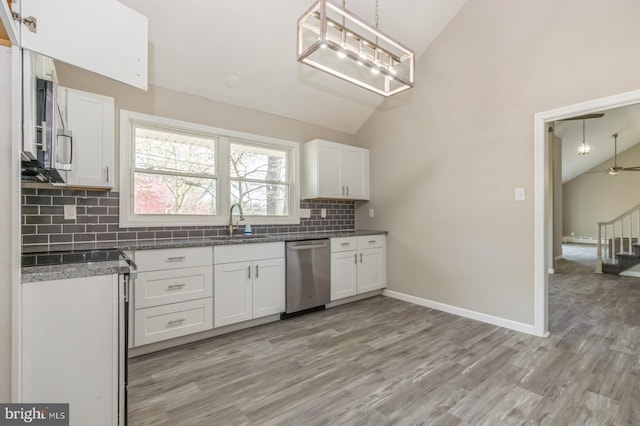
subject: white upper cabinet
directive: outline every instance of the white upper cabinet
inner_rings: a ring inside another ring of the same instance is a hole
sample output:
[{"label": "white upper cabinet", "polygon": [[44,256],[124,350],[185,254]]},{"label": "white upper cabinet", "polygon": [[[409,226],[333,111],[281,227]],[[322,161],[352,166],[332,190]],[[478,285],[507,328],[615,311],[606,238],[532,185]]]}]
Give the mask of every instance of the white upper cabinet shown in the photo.
[{"label": "white upper cabinet", "polygon": [[317,139],[306,143],[303,147],[302,180],[302,199],[309,199],[318,198],[356,200],[369,200],[369,150]]},{"label": "white upper cabinet", "polygon": [[59,86],[57,99],[59,111],[58,129],[65,129],[71,132],[73,142],[67,146],[71,154],[62,155],[62,144],[58,148],[58,156],[65,156],[65,162],[71,162],[71,170],[66,173],[65,183],[70,186],[80,186],[113,189],[114,175],[114,98],[66,88]]},{"label": "white upper cabinet", "polygon": [[[145,90],[147,89],[148,41],[148,23],[146,17],[115,0],[20,0],[17,7],[22,19],[22,23],[16,23],[19,41],[21,47],[108,77]],[[3,4],[0,15],[4,24],[6,12]],[[36,27],[31,29],[27,22],[33,22]]]}]

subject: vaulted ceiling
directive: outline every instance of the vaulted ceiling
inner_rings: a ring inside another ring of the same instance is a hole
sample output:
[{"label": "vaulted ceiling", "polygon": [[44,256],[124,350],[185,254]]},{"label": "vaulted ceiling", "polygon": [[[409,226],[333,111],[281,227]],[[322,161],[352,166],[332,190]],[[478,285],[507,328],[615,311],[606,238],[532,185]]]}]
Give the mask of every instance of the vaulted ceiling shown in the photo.
[{"label": "vaulted ceiling", "polygon": [[[155,0],[120,0],[125,4],[148,17],[150,46],[149,71],[150,84],[231,104],[274,114],[354,134],[382,101],[382,97],[296,62],[296,21],[314,2],[310,0],[222,0],[216,1],[184,0],[180,2],[159,2]],[[428,47],[467,0],[379,0],[379,28],[415,51],[417,58]],[[368,22],[374,22],[376,0],[346,0],[346,8]]]},{"label": "vaulted ceiling", "polygon": [[[582,141],[582,120],[568,121],[558,121],[555,126],[555,134],[562,139],[562,181],[566,182],[588,171],[604,162],[609,161],[604,169],[613,165],[614,145],[613,134],[618,134],[618,154],[632,147],[640,142],[640,104],[604,111],[604,117],[585,120],[585,141],[592,147],[589,155],[577,155],[578,146]],[[640,166],[640,164],[618,164],[625,167]]]}]

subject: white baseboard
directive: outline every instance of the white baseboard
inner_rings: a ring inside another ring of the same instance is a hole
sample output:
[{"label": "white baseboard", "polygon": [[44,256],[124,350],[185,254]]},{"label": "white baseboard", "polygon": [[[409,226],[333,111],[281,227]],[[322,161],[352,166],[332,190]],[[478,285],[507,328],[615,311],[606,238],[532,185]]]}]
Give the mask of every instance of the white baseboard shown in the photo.
[{"label": "white baseboard", "polygon": [[[590,237],[568,236],[563,236],[562,238],[562,242],[565,243],[574,243],[593,244],[597,244],[598,242],[597,238]],[[604,245],[606,242],[604,239],[602,242]]]},{"label": "white baseboard", "polygon": [[541,335],[537,333],[533,325],[526,324],[466,309],[430,300],[409,295],[391,290],[384,290],[383,295],[386,296],[418,305],[445,312],[475,320],[502,327],[531,335],[543,337],[547,335]]}]

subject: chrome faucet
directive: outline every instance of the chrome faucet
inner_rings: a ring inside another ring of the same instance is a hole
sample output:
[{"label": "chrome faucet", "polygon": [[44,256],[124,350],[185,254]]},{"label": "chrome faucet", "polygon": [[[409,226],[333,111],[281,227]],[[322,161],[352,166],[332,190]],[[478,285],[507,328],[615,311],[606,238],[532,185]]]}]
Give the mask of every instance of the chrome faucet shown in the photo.
[{"label": "chrome faucet", "polygon": [[233,217],[233,213],[234,207],[238,206],[239,212],[239,219],[240,221],[244,221],[244,217],[242,208],[240,204],[239,203],[235,203],[231,205],[229,213],[229,236],[232,237],[234,232]]}]

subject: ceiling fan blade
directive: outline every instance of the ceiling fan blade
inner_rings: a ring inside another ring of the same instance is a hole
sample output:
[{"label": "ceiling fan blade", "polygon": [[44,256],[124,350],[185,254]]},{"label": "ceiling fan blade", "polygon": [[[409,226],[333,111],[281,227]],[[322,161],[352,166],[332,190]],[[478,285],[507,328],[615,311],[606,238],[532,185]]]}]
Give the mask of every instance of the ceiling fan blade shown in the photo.
[{"label": "ceiling fan blade", "polygon": [[609,169],[602,169],[604,170],[599,170],[586,172],[586,174],[604,173],[607,173],[611,170]]},{"label": "ceiling fan blade", "polygon": [[623,171],[640,171],[640,166],[637,166],[633,167],[625,167],[619,168]]},{"label": "ceiling fan blade", "polygon": [[602,113],[593,113],[591,114],[587,114],[579,116],[558,120],[559,121],[563,121],[582,120],[600,118],[604,116],[606,114]]}]

